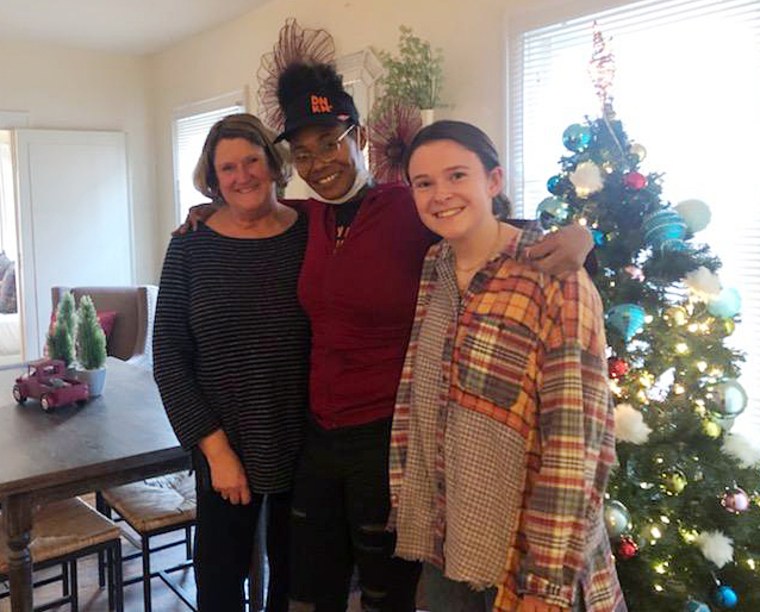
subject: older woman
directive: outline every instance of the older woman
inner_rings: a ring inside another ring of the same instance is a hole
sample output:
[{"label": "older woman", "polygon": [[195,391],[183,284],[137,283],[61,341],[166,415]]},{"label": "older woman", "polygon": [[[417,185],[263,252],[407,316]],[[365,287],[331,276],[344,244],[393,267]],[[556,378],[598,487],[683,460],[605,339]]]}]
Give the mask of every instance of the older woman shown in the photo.
[{"label": "older woman", "polygon": [[287,610],[287,574],[288,528],[292,480],[305,422],[308,381],[309,324],[297,300],[297,282],[307,240],[307,219],[277,201],[277,188],[285,185],[290,173],[282,151],[256,117],[238,113],[221,120],[210,130],[195,172],[195,185],[204,195],[222,203],[193,236],[174,236],[168,248],[162,273],[155,324],[155,376],[172,425],[183,447],[192,450],[197,471],[198,509],[195,564],[200,610],[243,610],[243,584],[251,560],[254,530],[264,497],[268,498],[268,548],[270,580],[267,610]]}]

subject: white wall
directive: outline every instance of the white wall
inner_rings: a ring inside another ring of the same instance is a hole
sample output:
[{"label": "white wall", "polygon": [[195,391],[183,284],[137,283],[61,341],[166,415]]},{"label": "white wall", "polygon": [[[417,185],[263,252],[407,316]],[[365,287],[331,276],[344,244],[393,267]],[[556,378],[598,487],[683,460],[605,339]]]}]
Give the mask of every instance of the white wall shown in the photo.
[{"label": "white wall", "polygon": [[[30,117],[29,128],[65,129],[117,130],[127,132],[128,154],[135,243],[135,282],[156,282],[155,272],[164,254],[156,251],[156,208],[153,166],[153,148],[147,92],[147,58],[26,43],[0,43],[0,111],[27,111]],[[75,228],[61,228],[71,231]]]},{"label": "white wall", "polygon": [[170,231],[175,226],[171,154],[171,117],[175,108],[249,86],[254,98],[258,86],[256,75],[262,54],[270,51],[286,18],[296,17],[302,27],[325,28],[334,36],[338,56],[352,53],[367,47],[396,51],[399,26],[403,24],[444,51],[445,84],[443,98],[448,107],[437,111],[437,118],[452,117],[473,121],[491,135],[502,153],[506,152],[508,12],[513,21],[542,22],[548,8],[554,20],[559,13],[567,16],[627,1],[621,0],[489,0],[351,0],[271,0],[263,6],[220,27],[202,33],[154,56],[144,57],[79,50],[50,45],[0,42],[0,111],[29,111],[31,128],[123,130],[127,133],[135,242],[135,282],[156,282]]},{"label": "white wall", "polygon": [[503,152],[506,132],[505,120],[506,42],[503,2],[498,0],[412,0],[322,0],[315,2],[300,0],[274,0],[234,21],[189,39],[151,58],[150,77],[156,134],[157,170],[157,195],[160,212],[157,249],[163,254],[171,230],[175,224],[173,198],[171,144],[171,111],[182,105],[210,98],[249,85],[254,96],[258,86],[256,75],[262,54],[271,50],[287,17],[295,17],[303,28],[326,28],[333,35],[338,56],[355,52],[369,46],[390,51],[396,51],[400,24],[411,26],[416,35],[428,39],[432,45],[443,49],[446,81],[442,98],[450,107],[436,112],[437,118],[454,117],[472,121],[489,133]]}]

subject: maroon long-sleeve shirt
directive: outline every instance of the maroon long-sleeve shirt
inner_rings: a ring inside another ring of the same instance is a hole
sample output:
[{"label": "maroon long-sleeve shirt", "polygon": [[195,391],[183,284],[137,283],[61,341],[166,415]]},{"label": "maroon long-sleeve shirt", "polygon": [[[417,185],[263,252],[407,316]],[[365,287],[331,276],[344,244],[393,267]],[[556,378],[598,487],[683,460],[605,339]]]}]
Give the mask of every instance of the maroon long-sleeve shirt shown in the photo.
[{"label": "maroon long-sleeve shirt", "polygon": [[309,239],[299,282],[299,299],[311,322],[312,336],[310,390],[310,411],[319,425],[327,429],[363,424],[391,416],[413,319],[422,262],[427,250],[436,237],[420,223],[410,191],[399,183],[370,188],[343,244],[336,250],[335,206],[308,199],[303,205],[309,215]]}]

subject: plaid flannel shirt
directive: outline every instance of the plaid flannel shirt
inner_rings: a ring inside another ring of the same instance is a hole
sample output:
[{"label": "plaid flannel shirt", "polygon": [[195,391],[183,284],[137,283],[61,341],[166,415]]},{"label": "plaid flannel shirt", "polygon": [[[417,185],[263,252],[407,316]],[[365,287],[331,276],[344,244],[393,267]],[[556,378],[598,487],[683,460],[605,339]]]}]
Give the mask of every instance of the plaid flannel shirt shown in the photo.
[{"label": "plaid flannel shirt", "polygon": [[[626,611],[602,519],[603,494],[614,457],[614,421],[608,394],[602,305],[598,293],[584,270],[560,282],[517,261],[522,246],[536,240],[537,230],[530,227],[474,277],[468,290],[459,301],[451,249],[445,242],[432,246],[424,263],[413,328],[398,393],[393,424],[390,455],[391,516],[388,527],[397,531],[397,556],[436,563],[449,578],[468,582],[475,587],[499,586],[494,611],[515,611],[521,594],[532,594],[569,610],[580,593],[588,612]],[[457,302],[447,315],[447,300]]]}]

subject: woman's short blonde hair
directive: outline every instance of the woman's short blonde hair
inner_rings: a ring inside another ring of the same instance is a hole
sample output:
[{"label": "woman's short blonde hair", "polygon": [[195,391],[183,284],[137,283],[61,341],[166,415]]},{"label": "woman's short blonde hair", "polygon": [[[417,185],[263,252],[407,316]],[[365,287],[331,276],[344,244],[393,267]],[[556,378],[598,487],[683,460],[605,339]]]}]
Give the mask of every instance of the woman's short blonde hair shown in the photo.
[{"label": "woman's short blonde hair", "polygon": [[219,189],[219,184],[214,165],[215,152],[219,141],[229,139],[244,138],[253,144],[262,148],[265,152],[269,168],[278,187],[278,192],[282,192],[291,177],[292,171],[289,158],[289,152],[287,146],[283,143],[273,144],[276,134],[270,130],[256,117],[247,113],[240,113],[227,116],[219,121],[210,129],[194,171],[193,180],[195,188],[205,196],[215,201],[221,200]]}]

